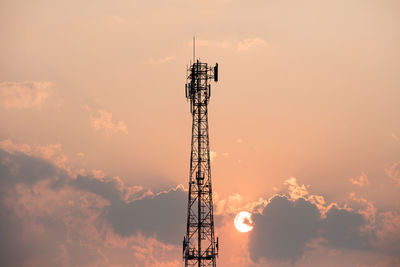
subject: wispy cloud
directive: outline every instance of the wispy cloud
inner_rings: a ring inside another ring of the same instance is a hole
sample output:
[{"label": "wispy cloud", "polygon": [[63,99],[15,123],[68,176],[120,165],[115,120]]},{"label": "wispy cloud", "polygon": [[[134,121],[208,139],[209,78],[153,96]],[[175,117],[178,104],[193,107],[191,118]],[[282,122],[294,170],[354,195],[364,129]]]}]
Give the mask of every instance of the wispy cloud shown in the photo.
[{"label": "wispy cloud", "polygon": [[[258,37],[254,38],[247,38],[243,39],[238,42],[227,41],[215,40],[200,39],[196,39],[195,43],[196,47],[201,47],[222,48],[224,49],[229,48],[235,48],[236,46],[236,50],[242,52],[242,51],[246,51],[254,47],[258,46],[262,46],[266,45],[267,42],[263,39]],[[190,47],[194,44],[190,41],[185,43],[185,46]]]},{"label": "wispy cloud", "polygon": [[400,143],[400,139],[399,136],[396,135],[396,133],[392,133],[392,136],[395,141],[399,143]]},{"label": "wispy cloud", "polygon": [[392,179],[400,186],[400,161],[398,162],[396,162],[385,168],[385,173]]},{"label": "wispy cloud", "polygon": [[264,39],[260,38],[247,38],[240,41],[237,46],[237,51],[246,51],[253,47],[259,46],[263,46],[266,45],[266,41]]},{"label": "wispy cloud", "polygon": [[[232,42],[228,41],[220,41],[201,39],[196,39],[195,43],[196,47],[206,47],[223,48],[227,48],[231,46],[232,46]],[[193,44],[192,40],[188,42],[186,42],[185,45],[191,47]]]},{"label": "wispy cloud", "polygon": [[104,131],[105,135],[109,135],[120,132],[127,134],[128,134],[128,131],[126,126],[124,122],[121,120],[114,122],[113,123],[112,116],[113,116],[111,112],[108,112],[104,110],[98,110],[98,117],[94,116],[90,116],[91,124],[93,128],[97,131]]},{"label": "wispy cloud", "polygon": [[121,120],[117,121],[113,121],[113,114],[110,112],[100,109],[94,112],[93,110],[86,105],[85,104],[82,108],[82,109],[88,112],[92,128],[96,131],[102,132],[107,136],[121,132],[121,133],[128,134],[128,131],[124,121]]},{"label": "wispy cloud", "polygon": [[228,158],[230,157],[230,153],[226,152],[224,152],[220,154],[223,155],[221,156]]},{"label": "wispy cloud", "polygon": [[362,187],[369,184],[369,181],[367,175],[364,173],[363,173],[357,177],[353,178],[350,178],[349,180],[351,184]]},{"label": "wispy cloud", "polygon": [[0,104],[3,108],[8,109],[16,109],[18,110],[35,108],[36,109],[40,109],[44,104],[47,98],[51,95],[52,91],[51,88],[52,84],[47,81],[32,81],[28,82],[0,82]]},{"label": "wispy cloud", "polygon": [[166,57],[158,59],[156,59],[152,57],[149,58],[145,61],[149,64],[160,64],[168,62],[173,60],[176,58],[173,56],[166,56]]}]

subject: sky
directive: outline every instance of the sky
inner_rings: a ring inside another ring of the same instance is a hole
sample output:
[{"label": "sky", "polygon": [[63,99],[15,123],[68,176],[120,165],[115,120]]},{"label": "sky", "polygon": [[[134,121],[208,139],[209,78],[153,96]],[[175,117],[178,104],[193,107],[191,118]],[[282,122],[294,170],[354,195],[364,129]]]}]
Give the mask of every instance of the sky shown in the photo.
[{"label": "sky", "polygon": [[[192,37],[196,35],[196,57],[212,65],[219,63],[219,82],[213,85],[209,111],[210,142],[216,230],[220,243],[218,266],[271,267],[300,266],[400,266],[400,49],[400,2],[395,0],[301,0],[236,0],[74,1],[17,1],[1,0],[0,5],[0,217],[0,266],[182,266],[181,244],[185,231],[191,131],[191,117],[184,91],[186,68],[192,58]],[[255,227],[248,233],[239,233],[233,226],[234,215],[243,210],[251,212]]]}]

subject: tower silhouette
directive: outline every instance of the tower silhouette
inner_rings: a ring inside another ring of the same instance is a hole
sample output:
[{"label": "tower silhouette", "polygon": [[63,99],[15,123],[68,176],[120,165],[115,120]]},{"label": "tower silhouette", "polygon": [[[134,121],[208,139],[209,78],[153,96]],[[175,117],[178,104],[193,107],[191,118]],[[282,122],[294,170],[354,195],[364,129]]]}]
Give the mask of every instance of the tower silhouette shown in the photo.
[{"label": "tower silhouette", "polygon": [[187,82],[185,85],[185,93],[186,97],[190,102],[190,111],[192,115],[192,128],[191,149],[189,183],[188,202],[187,219],[187,230],[183,242],[183,257],[185,262],[185,266],[197,266],[199,267],[208,266],[216,267],[216,258],[218,254],[218,238],[215,237],[214,230],[212,191],[210,160],[208,117],[208,105],[211,94],[211,80],[218,82],[218,62],[214,67],[210,67],[207,63],[203,63],[196,59],[187,69]]}]

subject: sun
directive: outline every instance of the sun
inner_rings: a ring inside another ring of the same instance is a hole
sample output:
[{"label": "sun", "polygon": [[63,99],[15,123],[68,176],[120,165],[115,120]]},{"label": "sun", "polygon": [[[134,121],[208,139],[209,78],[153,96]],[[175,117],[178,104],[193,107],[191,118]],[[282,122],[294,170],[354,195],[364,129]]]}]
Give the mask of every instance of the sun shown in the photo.
[{"label": "sun", "polygon": [[243,232],[243,233],[251,231],[254,227],[254,223],[251,218],[251,213],[250,213],[246,211],[240,211],[236,216],[234,220],[234,224],[236,228],[239,232]]}]

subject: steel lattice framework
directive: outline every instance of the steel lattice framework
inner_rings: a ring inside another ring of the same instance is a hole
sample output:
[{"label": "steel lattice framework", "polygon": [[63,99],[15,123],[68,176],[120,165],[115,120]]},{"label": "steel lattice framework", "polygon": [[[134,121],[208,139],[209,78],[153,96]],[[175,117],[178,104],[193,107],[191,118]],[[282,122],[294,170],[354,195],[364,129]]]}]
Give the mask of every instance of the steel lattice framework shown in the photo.
[{"label": "steel lattice framework", "polygon": [[185,266],[197,266],[199,267],[208,266],[216,267],[216,258],[218,254],[218,238],[215,238],[214,229],[212,192],[210,160],[208,117],[208,104],[210,99],[211,91],[210,81],[218,81],[218,63],[215,67],[211,67],[206,63],[202,63],[198,60],[187,69],[187,82],[185,86],[186,97],[190,102],[190,109],[192,116],[192,128],[191,151],[188,200],[187,223],[187,230],[183,242],[183,257],[185,262]]}]

